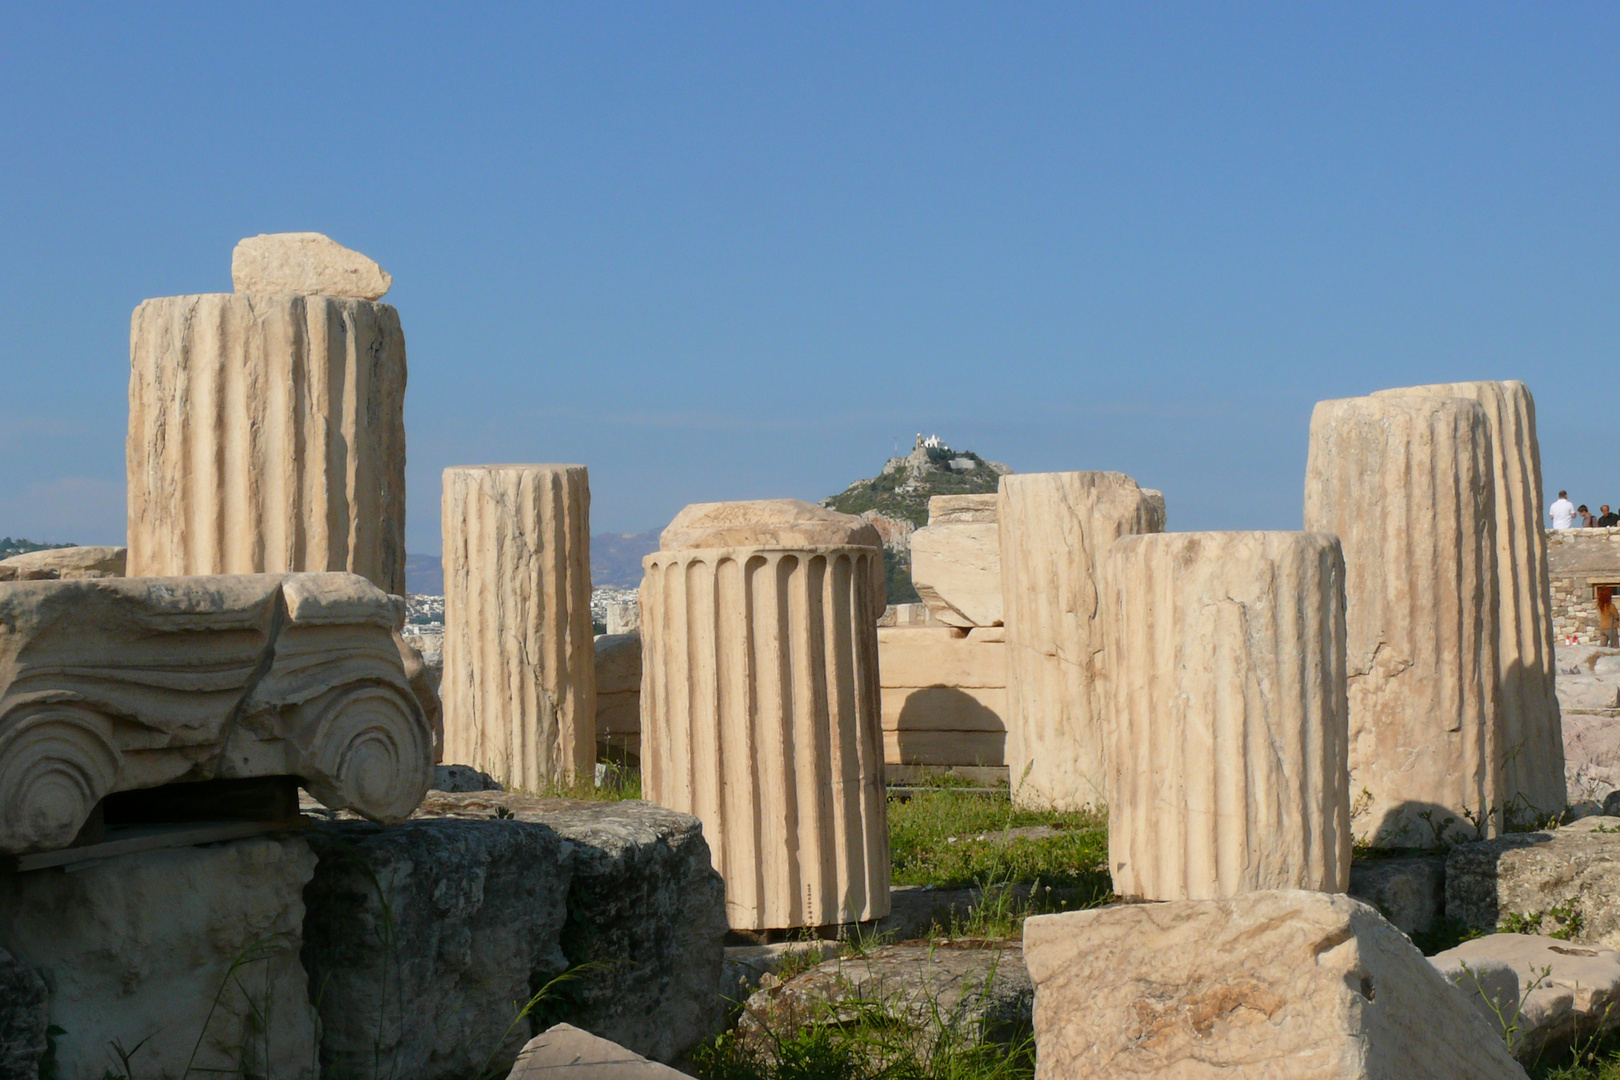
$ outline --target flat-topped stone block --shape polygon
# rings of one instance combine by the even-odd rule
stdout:
[[[295,775],[327,806],[350,808],[381,822],[402,821],[421,800],[431,777],[433,738],[425,710],[408,682],[395,638],[396,602],[362,578],[348,573],[14,582],[0,584],[0,854],[64,848],[74,840],[98,801],[110,793],[183,781]]]

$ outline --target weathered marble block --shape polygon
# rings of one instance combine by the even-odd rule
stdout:
[[[1493,445],[1489,416],[1477,401],[1453,397],[1381,396],[1319,402],[1313,413],[1305,490],[1305,528],[1341,537],[1346,567],[1348,681],[1352,822],[1356,837],[1381,846],[1422,847],[1496,831],[1504,804],[1498,658],[1497,548]]]
[[[1566,803],[1564,751],[1555,685],[1554,636],[1546,534],[1541,525],[1544,500],[1534,401],[1527,387],[1520,381],[1487,381],[1443,384],[1384,391],[1374,396],[1416,395],[1469,398],[1481,402],[1491,425],[1496,518],[1501,747],[1504,756],[1501,794],[1508,817],[1523,823],[1562,809]]]
[[[1411,943],[1372,908],[1346,896],[1279,889],[1226,900],[1124,905],[1029,918],[1024,925],[1024,957],[1035,986],[1036,1080],[1128,1080],[1173,1077],[1183,1080],[1525,1080],[1502,1039]]]
[[[936,496],[929,500],[929,525],[916,531],[911,538],[912,582],[923,602],[941,623],[962,628],[999,625],[1003,622],[999,529],[996,523],[996,494]]]
[[[408,682],[393,633],[398,617],[394,601],[364,579],[349,573],[13,582],[0,584],[0,854],[64,848],[74,840],[99,800],[109,793],[182,781],[296,775],[327,806],[351,808],[380,822],[400,821],[420,802],[432,774],[432,734],[424,708]]]
[[[114,857],[66,872],[56,868],[0,874],[0,947],[45,974],[49,986],[49,1022],[58,1027],[55,1075],[65,1080],[83,1080],[124,1073],[113,1052],[114,1043],[130,1051],[133,1075],[174,1080],[190,1075],[240,1074],[244,1061],[260,1076],[313,1080],[319,1075],[315,1050],[318,1024],[300,954],[304,917],[303,890],[315,870],[315,860],[303,840],[262,838]]]
[[[1101,564],[1111,544],[1122,535],[1157,531],[1163,513],[1129,476],[1109,471],[1006,475],[1000,482],[998,509],[1006,630],[1007,726],[1006,757],[1014,802],[1028,806],[1071,809],[1103,804],[1106,799],[1104,700],[1101,686],[1103,641],[1100,624]]]
[[[323,987],[320,1059],[323,1075],[392,1075],[429,1080],[463,1080],[509,1066],[532,1031],[562,1019],[652,1058],[672,1061],[718,1029],[724,1006],[717,993],[725,936],[724,897],[697,819],[639,801],[597,802],[536,798],[508,792],[430,793],[413,819],[392,829],[355,821],[321,822],[307,832],[320,863],[305,895],[309,910],[303,956],[313,986]],[[511,1025],[516,1007],[571,967],[578,973],[553,985],[525,1024]]]
[[[1204,532],[1128,536],[1114,543],[1109,555],[1103,599],[1109,698],[1109,864],[1117,894],[1153,900],[1217,899],[1287,887],[1342,893],[1348,885],[1351,847],[1347,761],[1348,728],[1345,677],[1344,566],[1337,538],[1310,532]]]
[[[883,561],[877,532],[862,520],[794,500],[689,505],[663,533],[660,551],[647,557],[640,595],[643,617],[642,778],[649,800],[699,817],[726,888],[729,925],[739,929],[812,927],[872,920],[888,913],[890,875],[881,737],[876,622],[883,605]]]
[[[586,467],[578,465],[492,465],[448,468],[444,471],[443,521],[446,628],[441,692],[445,713],[445,752],[449,760],[474,766],[508,786],[536,792],[592,774],[595,752],[595,675],[589,556],[589,487]]]
[[[377,300],[388,292],[393,278],[369,257],[336,243],[323,234],[310,231],[259,235],[239,241],[232,253],[232,276],[234,291],[245,294],[278,294],[327,295]]]
[[[0,560],[0,581],[120,577],[125,576],[127,550],[122,547],[100,546],[78,546],[72,547],[44,549],[25,553]]]
[[[238,293],[155,298],[136,307],[131,324],[130,420],[127,447],[129,576],[156,576],[303,571],[349,571],[365,577],[390,594],[404,594],[405,448],[403,405],[406,380],[405,344],[397,313],[390,305],[343,297]]]

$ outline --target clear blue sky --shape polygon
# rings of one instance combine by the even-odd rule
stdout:
[[[833,494],[923,430],[1026,471],[1118,468],[1167,493],[1172,528],[1298,528],[1308,417],[1314,400],[1436,380],[1522,377],[1536,392],[1548,489],[1619,505],[1620,310],[1620,4],[1091,5],[381,5],[8,5],[0,59],[0,534],[106,543],[122,539],[128,314],[143,297],[228,290],[231,246],[257,232],[319,230],[374,257],[391,272],[408,343],[409,549],[437,552],[440,469],[484,460],[582,462],[590,466],[597,532],[660,528],[687,501]]]

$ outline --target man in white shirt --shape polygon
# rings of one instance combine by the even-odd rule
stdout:
[[[1568,500],[1566,491],[1559,491],[1557,500],[1550,506],[1549,511],[1553,527],[1560,530],[1572,528],[1576,510],[1573,504]]]

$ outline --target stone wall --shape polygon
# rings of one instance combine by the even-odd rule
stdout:
[[[1553,626],[1556,642],[1566,644],[1572,636],[1578,644],[1599,644],[1597,604],[1593,586],[1598,583],[1620,583],[1620,528],[1547,530]]]
[[[878,644],[885,766],[952,767],[1005,767],[1006,660],[1003,627],[978,627],[970,631],[939,625],[879,627]]]

